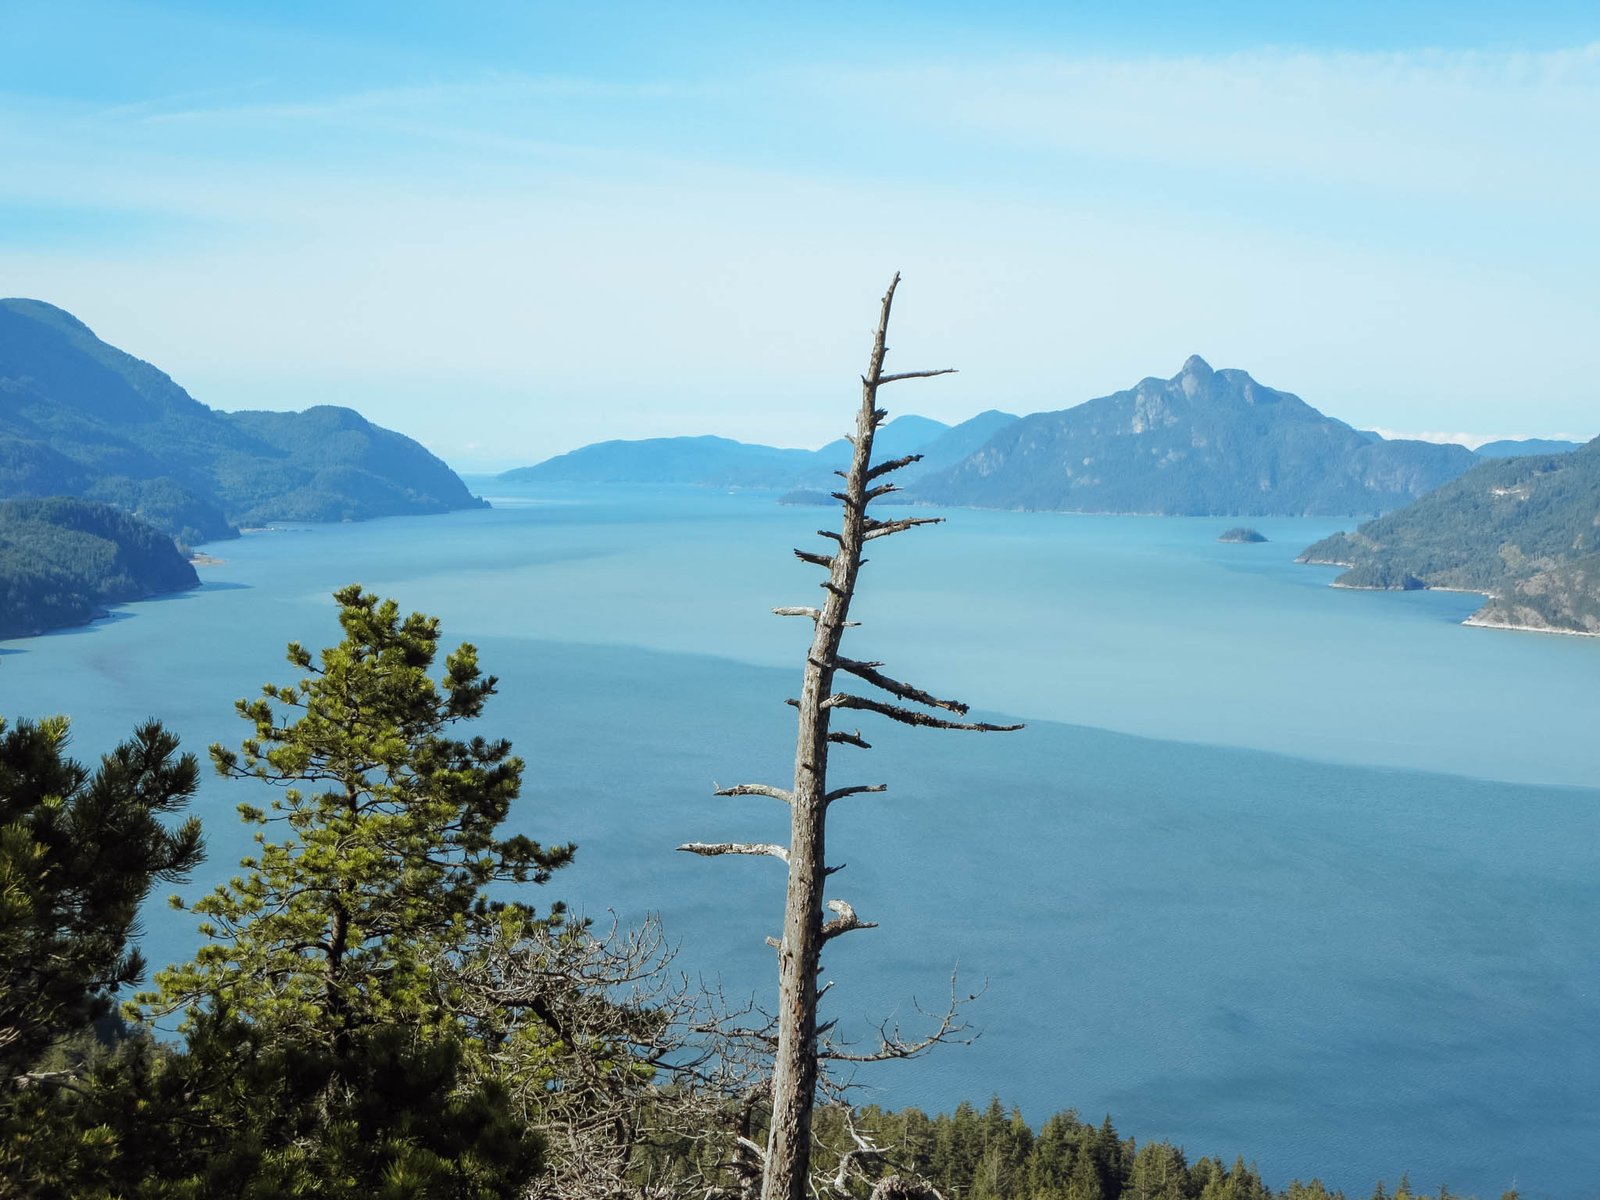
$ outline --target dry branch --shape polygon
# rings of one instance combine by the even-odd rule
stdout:
[[[687,843],[676,847],[678,851],[709,857],[728,855],[769,856],[787,863],[789,858],[787,848],[771,843]]]
[[[828,708],[842,708],[871,711],[907,725],[941,729],[992,732],[1015,731],[1025,727],[1019,724],[1005,725],[981,722],[956,722],[936,717],[914,710],[847,693],[834,693],[823,702]]]
[[[884,475],[922,460],[924,456],[918,453],[887,461],[871,468],[867,473],[866,478],[869,482]]]
[[[881,793],[889,790],[886,784],[877,784],[873,785],[856,785],[838,788],[828,792],[824,798],[826,803],[830,804],[839,799],[854,795],[866,793]]]
[[[881,376],[877,381],[879,386],[908,379],[930,378],[958,372],[956,368],[927,370],[897,373]]]
[[[824,924],[822,928],[822,937],[824,941],[829,940],[844,933],[859,929],[878,928],[877,923],[861,921],[850,903],[837,899],[829,900],[826,907],[836,914],[836,918]]]
[[[907,518],[883,522],[871,521],[863,535],[863,540],[871,540],[879,537],[886,536],[919,526],[943,523],[944,518]]]
[[[727,788],[716,788],[712,794],[722,797],[753,795],[763,796],[789,803],[792,802],[792,793],[785,789],[765,784],[740,784]]]
[[[836,662],[839,668],[900,698],[964,715],[969,711],[969,706],[961,702],[936,698],[923,690],[881,674],[876,669],[881,663],[858,662],[841,656]]]

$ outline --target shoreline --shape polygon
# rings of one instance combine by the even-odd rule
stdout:
[[[1461,625],[1479,628],[1583,637],[1600,637],[1600,631],[1593,631],[1563,628],[1552,626],[1538,626],[1481,620],[1475,614],[1461,621]]]

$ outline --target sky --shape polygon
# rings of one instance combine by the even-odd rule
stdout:
[[[900,387],[891,406],[954,423],[985,409],[1051,411],[1176,371],[1190,353],[1249,373],[1359,427],[1458,440],[1599,434],[1600,5],[1585,3],[878,3],[737,4],[341,1],[83,3],[78,0],[6,0],[0,7],[0,293],[49,300],[222,410],[349,404],[468,471],[523,465],[598,439],[710,433],[782,445],[819,446],[848,426],[883,287],[901,271],[889,364],[896,370],[957,366],[958,375]]]

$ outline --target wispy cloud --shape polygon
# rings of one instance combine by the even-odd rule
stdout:
[[[1353,423],[1448,428],[1579,426],[1595,405],[1588,384],[1600,249],[1589,228],[1600,197],[1600,164],[1584,151],[1600,122],[1600,47],[1544,55],[1255,53],[1204,57],[1015,56],[880,69],[820,61],[796,70],[746,63],[690,81],[475,72],[442,81],[290,96],[207,92],[124,106],[0,99],[1,204],[130,214],[122,236],[74,245],[0,229],[0,267],[13,290],[54,298],[224,407],[352,401],[440,446],[521,440],[532,457],[600,436],[711,431],[812,445],[835,432],[822,404],[857,368],[866,308],[895,267],[910,277],[898,353],[922,366],[956,360],[964,372],[910,402],[953,419],[984,407],[1057,408],[1172,370],[1191,352],[1250,371]]]

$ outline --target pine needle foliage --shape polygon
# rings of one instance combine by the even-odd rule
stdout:
[[[240,805],[243,820],[256,827],[257,851],[242,861],[243,873],[193,904],[208,940],[193,961],[158,974],[159,994],[140,998],[157,1014],[205,1003],[297,1039],[342,1051],[359,1029],[398,1024],[424,1030],[443,1022],[438,965],[474,939],[515,937],[561,918],[560,904],[541,917],[525,901],[499,898],[497,885],[543,883],[573,856],[571,845],[544,847],[524,835],[501,836],[499,830],[519,792],[523,764],[506,741],[451,736],[457,723],[479,717],[497,682],[480,671],[474,646],[464,643],[445,657],[441,678],[430,675],[438,653],[438,621],[418,613],[402,617],[396,604],[351,585],[335,593],[344,640],[316,655],[291,642],[286,658],[302,675],[295,683],[263,686],[261,697],[235,705],[252,730],[237,752],[214,744],[210,756],[221,774],[283,789],[267,806]]]

